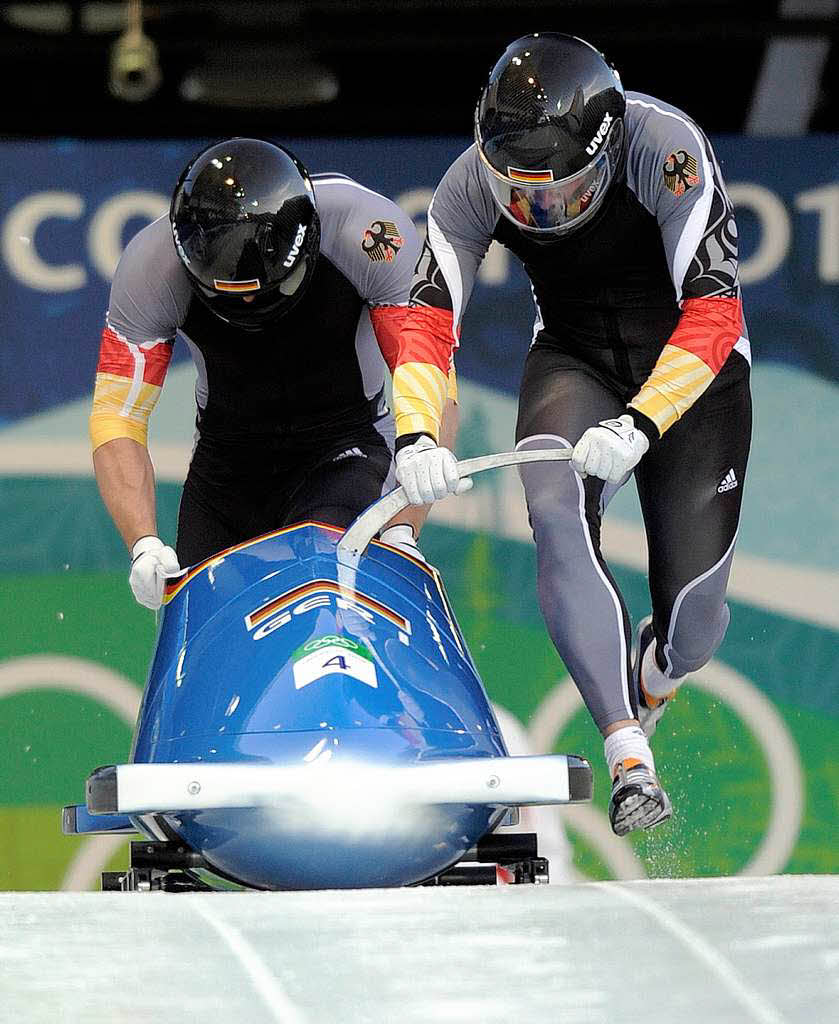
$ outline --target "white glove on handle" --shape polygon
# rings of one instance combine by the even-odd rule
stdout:
[[[396,524],[382,531],[378,538],[383,542],[425,563],[425,558],[418,546],[411,526],[407,524]]]
[[[636,427],[630,415],[625,414],[616,419],[604,420],[594,427],[587,429],[573,449],[571,461],[574,469],[583,476],[588,475],[594,476],[612,484],[617,484],[634,468],[649,448],[649,442],[645,434]]]
[[[141,604],[154,611],[161,607],[165,580],[167,575],[177,573],[180,569],[176,553],[171,547],[167,546],[156,536],[145,536],[136,541],[132,549],[132,562],[129,581],[135,599]]]
[[[460,478],[454,454],[448,449],[437,445],[430,437],[423,435],[414,443],[401,449],[396,455],[396,478],[402,486],[411,505],[418,506],[427,505],[450,494],[461,494],[473,486],[471,478]]]

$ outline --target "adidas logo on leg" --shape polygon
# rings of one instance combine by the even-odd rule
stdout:
[[[367,458],[367,456],[359,447],[354,447],[342,452],[333,458],[332,462],[336,462],[346,458],[355,457]]]
[[[723,493],[734,489],[739,485],[735,475],[733,468],[728,471],[728,472],[723,480],[717,488],[718,493]]]

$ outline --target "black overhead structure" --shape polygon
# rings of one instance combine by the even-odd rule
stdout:
[[[567,31],[591,40],[618,65],[626,86],[657,95],[683,107],[709,131],[781,134],[839,130],[838,0],[780,0],[774,3],[715,0],[570,0],[564,2],[480,0],[254,0],[158,0],[152,4],[134,0],[54,2],[32,1],[0,4],[0,78],[6,98],[2,122],[6,136],[168,137],[258,133],[277,135],[365,135],[468,134],[479,86],[507,44],[520,35],[539,30]]]

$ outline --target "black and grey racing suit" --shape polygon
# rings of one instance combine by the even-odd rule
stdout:
[[[588,427],[628,412],[650,440],[650,449],[634,470],[649,546],[649,578],[659,666],[674,679],[707,663],[723,639],[729,617],[725,596],[737,530],[750,438],[749,349],[737,273],[737,236],[732,208],[710,142],[693,121],[678,109],[646,95],[629,92],[626,112],[627,168],[592,221],[575,233],[547,241],[514,225],[495,205],[474,145],[456,160],[438,186],[428,213],[428,237],[412,287],[413,331],[442,351],[458,345],[459,326],[481,260],[494,239],[520,258],[532,284],[537,320],[521,383],[516,441],[520,448],[573,446]],[[631,631],[625,604],[600,550],[601,516],[616,489],[595,478],[580,479],[568,463],[526,465],[521,473],[538,556],[538,587],[542,612],[552,639],[600,729],[636,716],[630,666]],[[398,429],[397,448],[412,436]]]
[[[391,352],[389,315],[405,309],[420,242],[411,219],[391,201],[341,174],[320,174],[312,177],[321,225],[321,245],[313,277],[303,298],[285,315],[258,331],[243,330],[219,318],[196,296],[174,247],[168,219],[163,217],[144,228],[130,241],[116,269],[100,353],[91,426],[94,448],[116,437],[130,437],[146,445],[148,420],[164,382],[176,333],[186,342],[196,367],[197,436],[180,506],[176,552],[182,565],[191,565],[243,540],[306,519],[343,527],[394,483],[391,476],[394,423],[385,399],[386,353]]]

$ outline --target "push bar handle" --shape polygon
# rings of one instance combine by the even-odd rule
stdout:
[[[399,486],[375,502],[356,518],[343,535],[337,546],[338,561],[351,564],[357,561],[370,542],[391,519],[410,504],[403,487]],[[498,453],[462,460],[457,463],[460,477],[464,478],[487,470],[528,463],[570,460],[572,448],[535,449]]]

